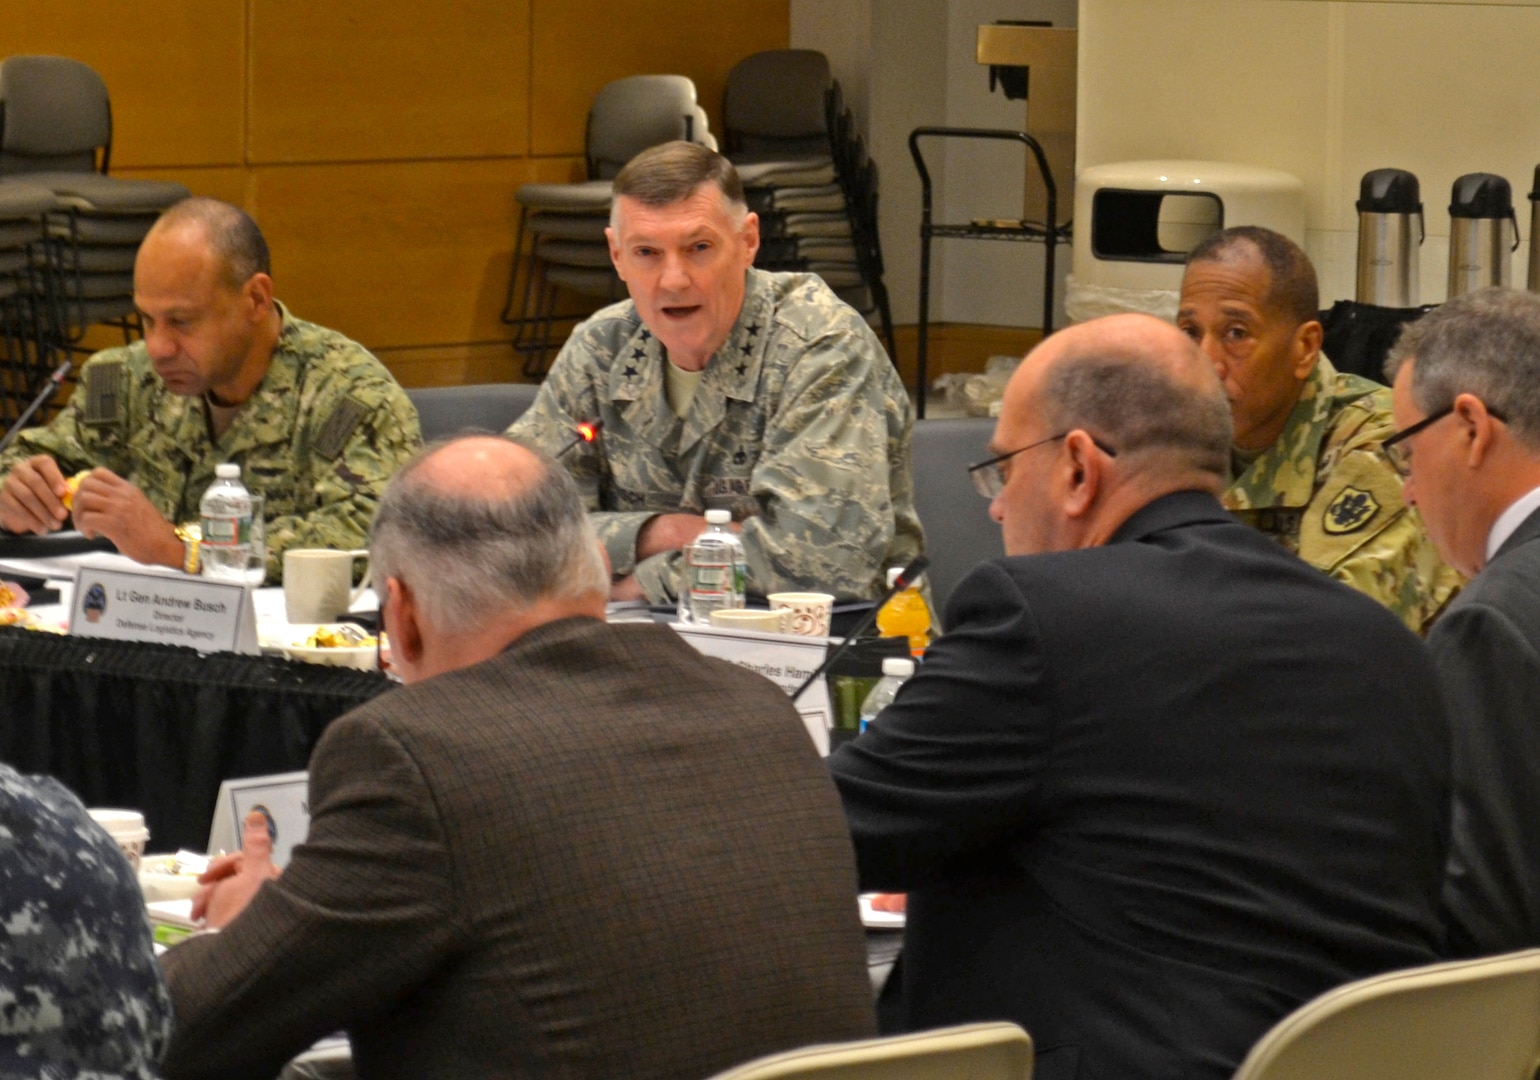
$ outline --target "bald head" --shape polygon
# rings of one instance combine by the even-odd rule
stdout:
[[[184,241],[195,237],[206,245],[217,261],[221,277],[229,288],[238,289],[256,273],[271,276],[270,255],[266,241],[254,220],[241,209],[231,204],[207,197],[191,197],[175,204],[163,213],[146,236],[144,244],[155,247],[161,239],[175,235]]]
[[[542,454],[497,436],[471,436],[433,445],[408,464],[387,485],[372,529],[371,550],[377,582],[395,577],[409,585],[429,622],[442,631],[470,628],[528,611],[544,600],[566,601],[608,596],[608,575],[579,493],[567,472]]]
[[[1187,336],[1163,321],[1143,314],[1106,316],[1051,335],[1028,359],[1041,369],[1036,405],[1054,431],[1082,427],[1115,448],[1126,469],[1206,473],[1217,486],[1227,475],[1231,425],[1228,402],[1213,369]]]

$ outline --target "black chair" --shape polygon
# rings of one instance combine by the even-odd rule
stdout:
[[[930,567],[927,572],[939,620],[952,590],[978,563],[1004,554],[999,527],[989,518],[988,503],[976,493],[966,473],[967,466],[989,457],[986,447],[996,422],[988,418],[923,419],[914,423],[911,452],[915,508],[924,529]]]

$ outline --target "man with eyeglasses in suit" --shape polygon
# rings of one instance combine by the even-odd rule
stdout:
[[[1405,477],[1406,499],[1419,509],[1443,558],[1472,580],[1434,626],[1427,641],[1444,690],[1454,746],[1454,828],[1442,902],[1450,955],[1468,957],[1540,946],[1540,862],[1534,857],[1540,838],[1540,729],[1535,725],[1540,694],[1540,296],[1492,287],[1453,299],[1406,329],[1387,362],[1398,432],[1384,442],[1384,450]]]
[[[1319,572],[1227,512],[1219,502],[1230,452],[1231,412],[1211,365],[1177,329],[1147,316],[1123,314],[1057,332],[1030,354],[1008,385],[989,460],[970,470],[1003,534],[1006,557],[981,564],[952,594],[942,635],[890,707],[828,760],[851,827],[863,889],[909,892],[904,952],[879,1006],[884,1030],[914,1030],[986,1019],[1013,1019],[1033,1035],[1039,1077],[1136,1076],[1229,1077],[1252,1044],[1293,1008],[1339,983],[1434,959],[1448,811],[1448,736],[1430,664],[1420,643],[1388,610]]]

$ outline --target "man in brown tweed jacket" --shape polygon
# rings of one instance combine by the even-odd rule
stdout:
[[[407,684],[336,721],[310,760],[311,833],[276,881],[260,844],[221,864],[204,906],[221,933],[189,940],[164,957],[177,1022],[164,1066],[168,1077],[269,1078],[317,1037],[346,1028],[360,1077],[704,1077],[744,1059],[802,1044],[865,1037],[874,1031],[850,843],[833,787],[786,695],[760,677],[698,654],[666,627],[605,624],[608,572],[566,470],[512,443],[489,437],[458,440],[416,459],[387,488],[373,530],[373,555],[395,662]]]

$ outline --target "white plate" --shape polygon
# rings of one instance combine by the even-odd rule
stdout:
[[[872,907],[872,899],[877,893],[860,894],[858,898],[862,922],[865,927],[871,929],[901,929],[905,927],[906,915],[901,912],[891,912],[876,910]]]

